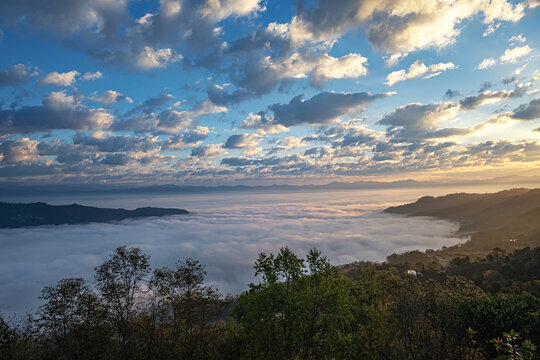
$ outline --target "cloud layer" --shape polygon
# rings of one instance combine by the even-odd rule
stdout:
[[[238,293],[254,280],[253,264],[259,252],[277,252],[281,246],[288,246],[297,253],[303,254],[315,246],[336,265],[359,260],[384,260],[390,253],[422,248],[433,248],[457,243],[458,239],[448,237],[458,226],[437,220],[405,218],[381,214],[379,210],[389,205],[414,199],[418,193],[385,190],[375,193],[367,191],[355,193],[314,193],[278,194],[274,193],[246,194],[240,193],[191,195],[146,199],[123,198],[63,199],[56,202],[83,202],[87,204],[130,208],[144,205],[186,207],[193,215],[122,222],[118,224],[96,224],[9,230],[0,230],[3,244],[0,256],[0,286],[3,290],[0,294],[1,311],[6,315],[15,311],[20,314],[36,305],[41,288],[69,276],[83,276],[91,280],[93,267],[103,262],[114,248],[121,245],[136,246],[150,254],[153,266],[171,265],[182,257],[192,256],[207,266],[207,281],[218,285],[222,292]]]

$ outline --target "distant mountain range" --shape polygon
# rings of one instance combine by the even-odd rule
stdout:
[[[514,186],[529,186],[533,184],[540,184],[540,178],[523,176],[512,176],[489,179],[456,181],[452,180],[440,181],[417,181],[411,179],[385,182],[379,181],[333,182],[321,184],[291,185],[287,184],[265,185],[261,186],[251,185],[228,185],[214,186],[178,185],[171,184],[148,186],[134,186],[75,184],[56,184],[43,186],[39,185],[25,186],[14,184],[0,184],[0,196],[4,197],[49,194],[92,194],[96,193],[105,194],[111,193],[118,194],[185,193],[229,192],[238,191],[294,191],[349,190],[370,189],[436,187],[454,187],[458,185],[470,186],[500,184]]]
[[[488,194],[475,194],[459,193],[438,197],[425,196],[413,203],[387,208],[384,212],[412,216],[430,216],[457,222],[461,225],[458,234],[471,236],[471,241],[460,246],[460,251],[488,251],[496,247],[508,249],[520,248],[540,245],[540,189],[528,189],[520,188]]]
[[[48,225],[74,224],[96,222],[108,222],[134,218],[188,214],[189,212],[183,209],[167,208],[144,207],[133,210],[104,208],[85,206],[77,204],[65,205],[51,205],[41,202],[24,204],[20,203],[12,203],[0,202],[0,228],[14,228],[31,226]]]

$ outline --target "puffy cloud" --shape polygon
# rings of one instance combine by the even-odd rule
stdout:
[[[75,1],[55,0],[47,3],[31,0],[19,1],[5,0],[0,5],[0,12],[5,22],[10,25],[17,25],[22,15],[25,15],[26,21],[32,25],[37,29],[46,29],[54,33],[59,36],[68,36],[74,33],[88,31],[94,31],[102,34],[107,35],[116,30],[116,27],[126,15],[126,4],[124,1],[102,0],[89,0]]]
[[[408,53],[395,53],[388,56],[383,57],[385,64],[386,67],[392,67],[396,65],[399,61],[400,60],[405,57],[408,56]]]
[[[218,0],[196,1],[160,0],[157,9],[138,18],[134,18],[129,10],[130,1],[102,0],[82,0],[78,1],[56,0],[45,3],[39,0],[4,0],[0,5],[0,12],[3,24],[13,28],[22,27],[57,37],[65,46],[86,51],[89,56],[105,65],[148,70],[165,67],[169,64],[180,60],[179,50],[186,51],[188,56],[194,56],[195,62],[204,61],[216,62],[222,46],[216,26],[219,21],[229,16],[244,16],[264,8],[255,0]]]
[[[168,108],[158,113],[154,113],[173,98],[171,94],[164,94],[157,97],[149,99],[127,113],[127,119],[115,122],[113,128],[116,130],[133,130],[136,132],[151,132],[171,134],[175,134],[182,130],[189,128],[193,125],[194,120],[199,117],[214,113],[223,112],[227,111],[227,107],[218,106],[207,100],[200,102],[191,110],[177,110],[173,108]]]
[[[507,40],[511,43],[518,43],[516,42],[523,43],[527,41],[527,39],[521,34],[517,35],[515,35],[508,39],[510,40]]]
[[[321,86],[328,81],[332,79],[342,79],[344,78],[355,79],[367,74],[367,69],[365,66],[367,62],[367,58],[363,57],[358,54],[349,54],[340,58],[336,58],[326,54],[318,59],[311,73],[311,78],[314,84]]]
[[[321,86],[330,80],[347,78],[354,79],[364,76],[367,72],[366,64],[368,59],[360,55],[352,53],[339,58],[332,57],[326,54],[312,58],[308,58],[302,57],[298,52],[294,52],[290,57],[279,63],[270,63],[270,58],[266,58],[264,62],[268,62],[267,66],[275,72],[277,79],[284,78],[300,78],[309,77],[313,84]]]
[[[245,133],[239,134],[232,135],[228,138],[223,146],[224,148],[231,149],[248,148],[252,148],[258,145],[261,139],[260,135],[254,134],[250,134]]]
[[[176,62],[182,59],[182,55],[176,54],[171,48],[154,49],[149,46],[145,46],[143,50],[138,54],[136,62],[137,66],[143,70],[147,70],[157,68],[165,68],[168,64]]]
[[[387,136],[395,141],[407,142],[410,141],[416,142],[428,139],[445,138],[455,136],[464,136],[478,131],[491,124],[498,123],[505,120],[499,115],[493,117],[470,128],[442,127],[446,121],[456,117],[460,111],[468,111],[473,110],[481,106],[494,103],[513,98],[518,98],[526,94],[529,85],[518,85],[513,90],[485,91],[476,95],[466,97],[454,102],[448,102],[429,104],[413,103],[402,106],[387,114],[381,117],[377,124],[389,126],[387,130]]]
[[[410,65],[408,72],[404,69],[392,72],[386,76],[386,85],[392,86],[398,82],[411,79],[419,78],[420,77],[429,78],[440,75],[444,71],[451,69],[455,69],[456,67],[452,62],[435,64],[427,66],[419,60]]]
[[[521,105],[510,113],[508,115],[510,118],[518,120],[534,120],[540,118],[540,98],[532,100],[527,104],[523,104]]]
[[[163,93],[157,96],[149,98],[144,101],[139,105],[130,111],[129,110],[128,115],[140,112],[148,114],[153,112],[161,108],[175,98],[172,94]]]
[[[203,145],[197,146],[192,148],[191,155],[192,157],[209,158],[213,158],[218,157],[226,153],[222,145],[218,144],[211,144],[207,145]]]
[[[75,70],[63,73],[53,72],[49,73],[43,78],[38,81],[38,85],[43,86],[51,84],[62,87],[72,86],[74,84],[79,73],[79,72]]]
[[[93,73],[89,72],[87,72],[83,74],[83,80],[87,81],[91,81],[103,78],[104,77],[103,74],[99,71],[97,71]]]
[[[293,79],[309,78],[310,82],[317,87],[321,87],[330,80],[337,79],[356,79],[367,74],[367,59],[359,54],[351,53],[338,58],[331,56],[324,52],[301,52],[295,51],[285,56],[266,56],[256,59],[248,58],[235,64],[234,73],[231,79],[237,89],[229,93],[224,86],[214,85],[207,90],[209,99],[218,104],[224,104],[237,103],[253,97],[257,97],[271,92],[282,82]]]
[[[484,37],[488,36],[492,34],[500,27],[501,23],[493,23],[488,26],[488,27],[484,32],[482,36]]]
[[[349,93],[322,92],[307,100],[304,99],[304,95],[295,96],[288,104],[275,104],[268,106],[274,115],[273,123],[283,125],[289,127],[299,125],[315,125],[332,123],[344,115],[355,115],[363,111],[366,105],[377,99],[388,96],[390,94]]]
[[[262,135],[267,134],[271,134],[283,132],[287,132],[288,128],[281,124],[276,124],[273,122],[273,118],[268,118],[265,112],[261,112],[257,113],[250,113],[247,117],[243,122],[241,126],[242,129],[256,129],[258,133]]]
[[[40,158],[37,148],[39,142],[28,138],[22,138],[15,140],[5,141],[0,144],[0,164],[4,165],[23,164],[31,164],[39,162]]]
[[[261,0],[206,0],[204,6],[201,11],[204,17],[208,17],[218,21],[231,16],[244,16],[254,12],[261,11],[265,8],[260,4]]]
[[[508,90],[492,91],[488,90],[480,93],[481,94],[466,97],[460,100],[459,104],[461,108],[467,110],[471,110],[483,105],[493,103],[512,98],[517,98],[523,96],[526,92],[529,87],[528,85],[524,85],[520,86],[516,86],[513,90]]]
[[[443,121],[456,116],[459,111],[459,107],[456,103],[449,102],[437,104],[426,104],[414,103],[399,107],[390,113],[382,117],[377,123],[390,126],[388,133],[394,137],[402,139],[417,139],[425,137],[426,134],[436,129]]]
[[[220,113],[224,113],[228,111],[227,107],[221,105],[217,105],[215,104],[211,101],[207,99],[206,99],[197,104],[193,111],[194,116],[202,116],[210,114]]]
[[[99,95],[95,94],[92,98],[93,100],[101,102],[107,105],[109,105],[122,101],[126,101],[129,103],[133,103],[132,99],[128,97],[123,95],[122,93],[112,90],[108,90]]]
[[[87,147],[92,147],[92,151],[105,152],[124,152],[147,151],[155,148],[159,148],[160,144],[157,137],[149,136],[144,137],[124,135],[106,136],[102,137],[88,136],[78,134],[73,137],[73,144],[78,145],[83,145]]]
[[[524,45],[526,46],[519,47],[515,47],[511,49],[506,49],[503,55],[501,55],[499,59],[503,63],[516,63],[518,58],[522,57],[530,53],[531,49],[528,45]]]
[[[445,94],[444,97],[446,99],[451,99],[455,97],[460,96],[461,94],[459,90],[456,90],[448,89]]]
[[[298,148],[303,147],[307,145],[303,138],[294,137],[293,135],[288,137],[275,139],[269,142],[276,145],[269,148],[266,156],[274,154],[278,152],[287,151]]]
[[[297,17],[294,17],[288,27],[289,36],[298,43],[306,41],[322,41],[331,42],[350,30],[363,26],[371,43],[377,48],[394,53],[409,52],[430,47],[444,47],[453,43],[460,32],[458,25],[464,20],[482,12],[485,24],[492,24],[495,20],[516,22],[525,15],[526,4],[522,3],[514,5],[504,0],[489,1],[481,0],[460,0],[448,2],[389,0],[382,1],[368,0],[360,2],[352,0],[342,0],[337,7],[334,1],[326,0],[318,0],[313,7],[300,7]]]
[[[191,129],[187,129],[183,132],[181,134],[177,134],[167,139],[167,140],[164,144],[164,149],[169,150],[177,150],[183,147],[188,144],[195,144],[199,143],[207,138],[211,130],[207,127],[201,126],[197,126]]]
[[[482,70],[493,66],[496,64],[496,60],[493,58],[485,58],[487,59],[483,59],[483,60],[477,67],[477,69]]]
[[[46,132],[51,130],[60,129],[82,130],[91,129],[100,129],[109,127],[113,120],[113,116],[103,109],[99,108],[95,109],[89,109],[75,100],[73,96],[68,96],[63,92],[53,92],[44,98],[43,105],[33,106],[24,106],[18,109],[12,110],[0,110],[0,132],[4,134],[21,134],[37,132]]]
[[[33,70],[29,67],[23,64],[15,64],[10,67],[6,70],[0,71],[0,86],[8,86],[23,85],[28,81],[31,76],[35,74]]]

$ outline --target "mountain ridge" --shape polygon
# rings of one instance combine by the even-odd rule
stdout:
[[[0,202],[0,228],[15,228],[46,225],[81,224],[88,223],[105,223],[133,218],[151,217],[156,216],[183,215],[190,213],[184,209],[169,208],[143,207],[132,210],[128,210],[121,208],[115,209],[86,206],[75,203],[68,205],[50,205],[44,202],[24,203],[16,203]]]

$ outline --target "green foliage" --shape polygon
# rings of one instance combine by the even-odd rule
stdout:
[[[519,342],[521,335],[512,329],[508,332],[504,332],[502,338],[499,337],[490,341],[495,345],[497,352],[503,354],[501,358],[511,360],[530,360],[534,359],[534,352],[536,348],[531,342],[530,340],[524,340],[520,347]]]
[[[257,285],[250,284],[250,290],[239,297],[238,304],[233,313],[233,319],[241,326],[236,329],[238,338],[247,339],[240,347],[241,358],[284,359],[303,358],[307,359],[324,358],[345,358],[352,356],[353,340],[352,330],[354,318],[353,313],[355,283],[341,275],[317,250],[311,250],[303,261],[286,248],[282,248],[277,256],[260,254],[255,266],[256,274],[263,274],[263,282]],[[302,276],[309,268],[310,274]]]
[[[236,298],[225,298],[213,287],[204,284],[205,267],[191,257],[177,262],[174,268],[150,269],[149,256],[134,248],[119,247],[96,271],[93,286],[80,278],[67,278],[43,289],[41,298],[43,302],[37,313],[7,321],[0,315],[0,360],[39,359],[348,359],[474,360],[493,359],[535,359],[535,344],[540,343],[540,299],[532,294],[522,292],[515,294],[486,292],[465,278],[428,270],[420,277],[405,275],[409,265],[393,264],[358,264],[340,269],[331,265],[319,251],[312,250],[302,259],[285,247],[276,254],[260,254],[253,268],[261,280]],[[485,263],[502,262],[498,273],[507,273],[521,265],[512,262],[514,258],[534,260],[530,249],[513,255],[505,255],[500,251]],[[469,268],[476,262],[469,260],[453,262],[451,269]],[[528,274],[519,276],[535,280],[539,275]]]

